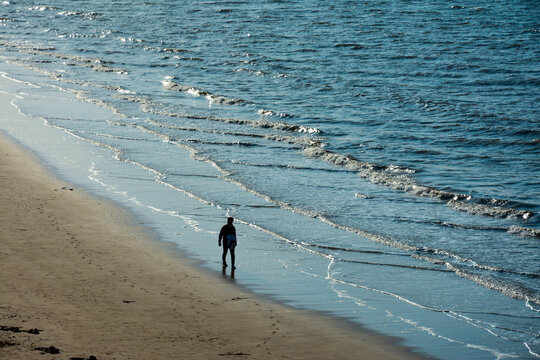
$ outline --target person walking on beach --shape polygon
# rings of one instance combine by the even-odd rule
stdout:
[[[236,230],[233,224],[234,218],[230,216],[227,220],[227,224],[222,227],[218,239],[218,246],[222,246],[222,239],[223,241],[223,251],[222,258],[223,268],[227,267],[226,259],[227,253],[230,249],[232,268],[235,271],[235,248],[237,244],[236,235]]]

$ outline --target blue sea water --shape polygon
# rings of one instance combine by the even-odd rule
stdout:
[[[223,219],[213,222],[203,208],[215,208],[238,219],[240,251],[238,281],[257,291],[302,307],[328,312],[400,339],[419,351],[443,359],[540,358],[540,5],[533,1],[325,1],[112,1],[20,0],[0,3],[0,58],[5,76],[31,83],[16,103],[22,112],[46,120],[49,127],[64,130],[108,152],[123,169],[128,165],[144,171],[146,175],[129,176],[125,173],[107,173],[92,167],[92,179],[114,194],[129,194],[134,203],[161,215],[154,222],[175,243],[217,269],[208,244],[185,243],[174,224],[187,224],[207,233],[212,246]],[[179,214],[168,194],[187,195],[196,205],[192,214]],[[42,106],[57,91],[67,100],[62,108]],[[98,105],[99,111],[80,111],[83,101]]]

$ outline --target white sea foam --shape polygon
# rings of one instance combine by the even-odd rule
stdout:
[[[488,216],[506,218],[515,217],[519,217],[525,219],[529,218],[532,214],[532,212],[523,210],[508,208],[502,208],[502,207],[471,203],[469,202],[451,200],[446,204],[451,208],[462,211],[467,212],[474,215],[484,215]]]
[[[248,104],[248,102],[242,99],[234,98],[230,98],[225,96],[219,95],[214,94],[208,91],[197,88],[192,86],[188,86],[180,84],[171,80],[163,80],[162,83],[165,89],[171,91],[184,92],[194,96],[200,96],[205,97],[212,103],[223,105],[239,105]]]
[[[356,193],[354,194],[356,198],[367,199],[369,199],[374,198],[372,196],[360,193]]]
[[[8,76],[8,74],[4,72],[0,72],[0,76],[8,79],[15,82],[23,83],[33,88],[40,88],[40,86],[33,84],[29,82],[23,81],[17,79],[11,78],[13,77]]]
[[[181,53],[185,52],[189,52],[189,50],[176,48],[163,48],[162,51],[164,52]]]
[[[92,19],[103,14],[96,12],[86,12],[74,11],[70,11],[62,10],[64,11],[59,11],[57,14],[61,16],[72,16],[83,17],[88,19]]]
[[[270,117],[268,116],[273,116],[283,118],[289,118],[293,117],[292,115],[284,113],[272,111],[273,110],[260,109],[257,111],[260,115]]]
[[[58,8],[50,6],[41,5],[37,5],[37,6],[28,7],[27,10],[32,11],[38,11],[53,10],[57,10]],[[8,4],[10,3],[8,2],[7,2]]]
[[[509,233],[516,234],[523,236],[528,236],[533,237],[540,238],[540,229],[527,228],[514,225],[512,225],[508,231]]]

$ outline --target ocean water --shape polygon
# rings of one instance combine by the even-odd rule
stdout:
[[[225,216],[234,216],[240,233],[236,281],[256,291],[299,307],[327,312],[402,339],[405,345],[440,359],[535,359],[540,357],[540,5],[534,1],[296,1],[44,1],[14,0],[0,3],[0,55],[2,76],[23,81],[15,103],[21,111],[96,148],[95,159],[83,172],[102,191],[142,210],[165,239],[176,243],[211,269],[220,270],[215,238]],[[186,242],[184,232],[201,232],[208,241]],[[59,101],[63,106],[46,106]]]

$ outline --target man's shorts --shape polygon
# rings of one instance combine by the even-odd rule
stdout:
[[[224,246],[227,248],[229,248],[233,249],[236,247],[237,243],[236,237],[233,235],[227,235],[224,242]]]

